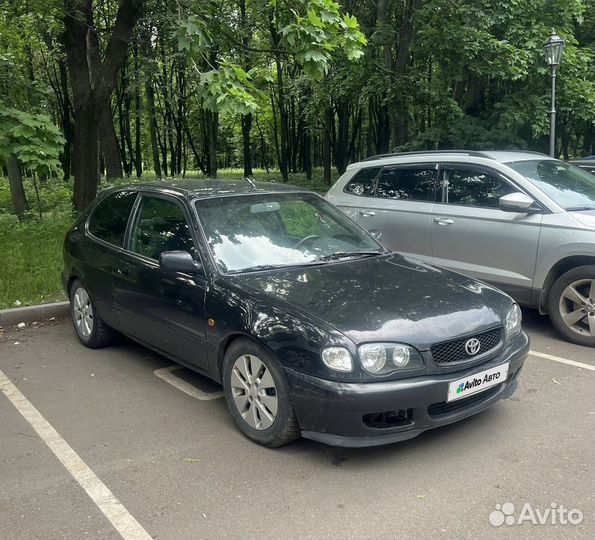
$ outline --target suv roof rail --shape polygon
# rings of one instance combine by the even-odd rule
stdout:
[[[393,157],[397,157],[414,155],[431,154],[460,154],[478,157],[491,158],[486,154],[480,151],[466,150],[423,150],[419,151],[399,152],[381,154],[368,157],[360,161],[365,162],[382,159]]]

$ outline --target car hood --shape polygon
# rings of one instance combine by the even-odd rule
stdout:
[[[595,229],[595,210],[589,210],[585,211],[576,211],[568,212],[571,216],[584,226],[590,229]]]
[[[510,297],[490,286],[467,277],[395,254],[376,257],[344,261],[315,266],[242,274],[232,278],[236,285],[253,294],[281,302],[288,308],[292,307],[308,317],[314,317],[330,325],[350,338],[356,344],[368,341],[399,341],[424,349],[435,343],[476,332],[502,324],[511,303]]]

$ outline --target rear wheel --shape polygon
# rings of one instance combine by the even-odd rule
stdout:
[[[71,315],[74,327],[78,338],[82,344],[90,348],[100,348],[108,345],[113,341],[114,335],[114,331],[106,325],[96,311],[90,295],[88,291],[80,280],[76,280],[72,285],[70,292]]]
[[[595,266],[584,265],[573,269],[565,273],[556,280],[548,295],[548,310],[549,316],[555,328],[570,341],[587,346],[595,347]]]
[[[223,364],[223,380],[224,392],[231,415],[241,432],[247,437],[263,446],[272,447],[280,447],[300,437],[300,429],[290,399],[287,383],[284,374],[277,361],[270,352],[260,345],[248,339],[238,339],[232,343],[226,352]]]

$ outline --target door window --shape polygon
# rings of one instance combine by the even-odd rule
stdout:
[[[421,167],[410,167],[384,168],[377,178],[376,196],[382,198],[386,198],[410,201],[433,201],[433,194],[436,171],[435,165]]]
[[[376,175],[377,177],[380,167],[376,167],[374,168],[367,168],[359,170],[356,174],[349,182],[344,189],[345,192],[361,196],[373,196],[374,192]]]
[[[441,183],[442,191],[442,202],[447,204],[485,208],[499,208],[499,198],[510,193],[518,191],[519,190],[504,180],[488,173],[481,171],[469,169],[449,169],[444,171],[444,177]]]
[[[146,257],[157,260],[162,252],[169,251],[187,251],[195,255],[194,245],[188,224],[181,207],[176,203],[170,200],[154,197],[143,196],[138,214],[131,232],[130,245],[131,251]]]
[[[102,201],[98,205],[93,211],[89,219],[88,226],[89,232],[97,238],[119,247],[123,247],[124,237],[130,213],[137,196],[137,192],[131,191],[119,191],[108,196]]]

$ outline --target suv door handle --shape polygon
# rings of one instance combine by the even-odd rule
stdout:
[[[121,268],[123,267],[119,267],[116,269],[116,273],[122,276],[128,276],[129,274],[129,268],[127,267]]]
[[[444,226],[446,226],[454,223],[455,222],[451,219],[449,218],[436,217],[433,221],[438,224]]]
[[[371,211],[369,211],[359,210],[359,214],[363,217],[371,217],[375,216],[375,212]]]

